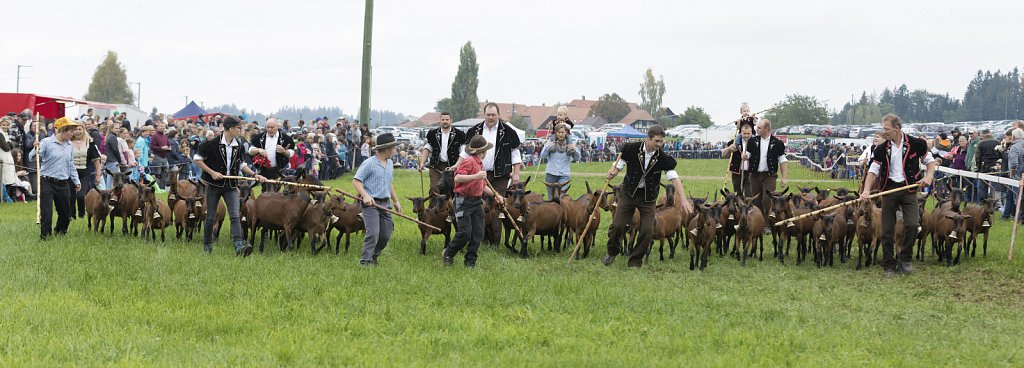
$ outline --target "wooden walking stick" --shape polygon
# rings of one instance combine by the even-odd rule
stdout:
[[[821,213],[833,210],[839,208],[852,205],[860,202],[866,200],[901,191],[916,188],[921,186],[921,183],[917,183],[873,194],[866,198],[860,198],[850,201],[841,203],[820,209],[795,217],[779,221],[774,224],[776,226],[781,226],[782,224],[789,223]]]
[[[421,168],[419,171],[420,184],[422,185],[420,186],[421,192],[421,197],[425,197],[424,190],[423,173]]]
[[[1014,221],[1013,229],[1011,237],[1011,242],[1009,247],[1008,258],[1009,262],[1013,260],[1014,247],[1019,221],[1022,203],[1021,199],[1022,199],[1020,187],[1018,187],[1015,214],[1012,220]]]
[[[511,222],[516,232],[523,238],[525,243],[525,235],[518,226],[515,219],[511,215],[508,211],[505,205],[501,205],[500,207],[505,215]],[[491,185],[489,181],[485,180],[484,181],[487,186],[495,195],[499,195],[495,188]]]
[[[35,121],[36,125],[34,141],[35,139],[35,157],[37,173],[36,178],[36,206],[37,211],[36,224],[41,224],[41,198],[40,194],[41,190],[41,158],[39,152],[40,151],[39,147],[40,125],[40,115],[37,111]]]
[[[264,182],[275,184],[286,185],[329,191],[335,191],[345,196],[356,200],[361,203],[362,199],[357,196],[333,187],[310,184],[296,183],[269,179]],[[419,220],[374,203],[373,207],[383,210],[391,214],[411,221],[439,232],[442,230],[432,225],[419,221]],[[229,179],[253,181],[258,181],[258,179],[239,176],[223,176],[224,179]]]
[[[602,199],[609,189],[612,178],[608,178],[596,201],[594,211],[591,213],[587,223],[581,235],[577,240],[573,250],[568,260],[567,265],[570,265],[577,254],[584,238],[585,238],[594,219],[600,209],[600,204]],[[621,153],[619,153],[613,163],[612,167],[616,167],[621,158]]]

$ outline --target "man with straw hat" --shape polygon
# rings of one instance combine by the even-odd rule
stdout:
[[[378,257],[389,241],[394,228],[393,220],[389,212],[378,209],[374,204],[387,208],[392,208],[398,212],[402,212],[398,197],[392,183],[394,172],[393,161],[389,158],[394,155],[398,143],[392,133],[384,133],[376,136],[376,144],[373,148],[374,156],[368,158],[361,164],[354,177],[352,182],[362,200],[362,215],[365,229],[365,233],[361,257],[359,263],[363,266],[376,266]]]
[[[443,253],[443,261],[446,266],[451,266],[454,261],[454,256],[468,244],[463,264],[468,268],[476,267],[477,252],[484,235],[484,213],[482,207],[482,194],[487,194],[495,197],[496,202],[500,205],[504,202],[503,198],[486,186],[487,174],[483,169],[482,161],[487,151],[494,147],[483,136],[477,135],[472,138],[465,150],[469,156],[461,161],[455,172],[455,185],[454,189],[455,215],[457,223],[455,236]]]
[[[41,178],[39,190],[40,208],[40,240],[45,240],[53,233],[62,235],[66,234],[72,213],[70,208],[71,188],[76,192],[80,190],[81,184],[77,171],[73,164],[73,147],[71,141],[75,130],[80,124],[66,117],[62,117],[56,121],[54,127],[57,133],[36,143],[36,147],[41,164]],[[52,217],[52,210],[55,205],[58,217],[55,228],[51,229]]]

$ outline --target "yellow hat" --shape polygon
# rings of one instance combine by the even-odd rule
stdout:
[[[81,124],[70,119],[66,117],[62,117],[55,122],[54,127],[55,130],[58,131],[67,126],[81,126]]]

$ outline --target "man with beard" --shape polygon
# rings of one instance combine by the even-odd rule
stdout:
[[[443,171],[455,169],[461,161],[460,154],[463,150],[462,146],[466,143],[466,134],[460,130],[452,128],[452,119],[450,112],[442,112],[440,118],[440,127],[432,129],[427,133],[427,143],[422,149],[417,170],[422,171],[428,161],[430,184],[430,192],[438,192],[438,183],[442,175]]]

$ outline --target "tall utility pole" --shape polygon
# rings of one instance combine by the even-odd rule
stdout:
[[[136,107],[141,109],[141,102],[140,104],[141,98],[141,82],[127,82],[130,84],[136,84],[138,89],[136,90],[138,91],[136,97]]]
[[[17,78],[16,85],[16,93],[20,93],[20,69],[23,68],[30,68],[33,66],[25,65],[17,65],[17,73],[16,80]]]
[[[365,0],[364,28],[362,66],[361,90],[360,121],[363,124],[370,124],[370,101],[371,79],[372,22],[373,20],[373,0]]]
[[[184,95],[185,101],[185,106],[187,106],[189,102],[187,94],[185,97]]]

